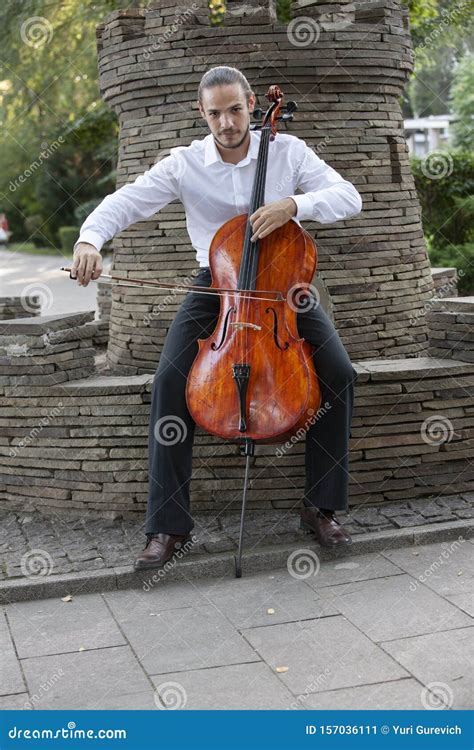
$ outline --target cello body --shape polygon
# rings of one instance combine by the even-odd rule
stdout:
[[[255,178],[248,214],[241,214],[225,222],[214,235],[209,252],[209,261],[212,278],[211,288],[232,290],[220,295],[220,311],[215,329],[209,338],[198,340],[199,349],[188,376],[186,390],[187,405],[193,420],[207,432],[229,441],[261,443],[283,442],[309,424],[320,406],[321,396],[319,384],[312,357],[313,347],[299,336],[297,326],[298,297],[311,283],[316,269],[317,249],[312,237],[292,219],[263,238],[251,242],[252,230],[248,217],[263,204],[269,139],[275,135],[274,121],[280,109],[282,94],[277,86],[272,86],[267,96],[274,103],[267,115],[261,138]]]

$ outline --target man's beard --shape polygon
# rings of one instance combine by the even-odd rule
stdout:
[[[248,126],[243,137],[242,138],[238,143],[230,145],[228,145],[219,140],[214,134],[213,136],[215,141],[224,148],[231,149],[235,149],[240,147],[246,138],[249,131],[249,126]]]

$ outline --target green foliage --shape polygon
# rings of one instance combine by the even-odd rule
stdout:
[[[430,260],[433,266],[453,266],[464,271],[458,287],[461,294],[472,294],[474,290],[474,153],[457,150],[443,152],[445,163],[450,165],[446,175],[438,179],[428,176],[432,170],[427,170],[425,159],[412,159],[412,166],[415,182],[422,208],[423,226],[430,250]]]
[[[467,151],[474,151],[474,57],[470,55],[466,55],[460,62],[455,71],[453,85],[451,91],[452,106],[456,119],[453,124],[454,145]]]
[[[292,10],[292,0],[276,0],[276,12],[279,23],[286,24],[291,20]]]
[[[61,248],[65,251],[70,253],[72,250],[74,245],[78,238],[79,232],[79,227],[71,226],[63,226],[65,227],[60,227],[58,232],[60,241]]]
[[[443,248],[430,250],[429,254],[430,262],[433,267],[454,267],[458,270],[459,278],[457,285],[458,291],[460,296],[469,296],[474,294],[474,242],[469,242],[462,245],[447,245]]]
[[[112,10],[130,5],[126,0],[95,0],[93,4],[70,0],[66,3],[52,3],[48,0],[5,0],[0,6],[0,122],[2,133],[2,147],[0,151],[0,210],[7,214],[14,240],[34,239],[35,243],[50,245],[58,242],[58,227],[75,223],[74,210],[78,204],[92,198],[100,198],[114,189],[118,126],[116,116],[102,103],[98,88],[95,28]],[[30,220],[35,217],[33,229]]]

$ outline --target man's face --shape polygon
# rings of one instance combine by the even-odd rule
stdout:
[[[248,103],[244,92],[240,84],[231,84],[203,89],[202,103],[198,103],[201,115],[206,121],[215,139],[222,147],[230,149],[237,148],[241,145],[247,136],[250,122],[250,113],[254,110],[255,100],[253,93],[249,98]]]

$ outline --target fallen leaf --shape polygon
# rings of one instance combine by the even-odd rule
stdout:
[[[80,651],[84,651],[85,649],[85,647],[81,646],[80,646],[78,650]]]
[[[268,608],[267,610],[267,614],[275,614],[275,610],[272,608]]]
[[[68,602],[72,601],[72,595],[68,595],[60,599],[64,602]]]
[[[276,667],[276,672],[281,673],[287,672],[289,669],[289,667],[285,666],[279,666],[281,667]]]

